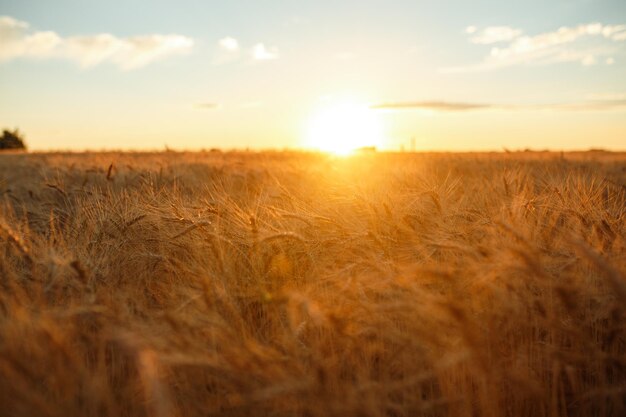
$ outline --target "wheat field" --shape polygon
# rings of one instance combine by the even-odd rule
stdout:
[[[456,154],[367,154],[344,158],[298,152],[166,152],[160,153],[0,154],[0,414],[7,416],[480,416],[545,417],[626,415],[626,154],[597,152],[559,153],[528,152]]]

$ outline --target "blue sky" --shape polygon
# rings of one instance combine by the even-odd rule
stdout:
[[[0,125],[24,130],[33,149],[161,148],[166,145],[177,148],[243,147],[276,148],[303,146],[309,121],[333,102],[349,99],[374,107],[386,133],[381,147],[397,149],[415,136],[420,149],[490,149],[535,147],[561,149],[600,147],[626,149],[626,1],[536,1],[514,2],[482,1],[178,1],[0,1],[0,90]]]

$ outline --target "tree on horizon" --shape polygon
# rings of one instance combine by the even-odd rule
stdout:
[[[17,129],[12,130],[4,129],[1,137],[0,138],[0,150],[10,150],[21,149],[25,150],[26,146],[23,134]]]

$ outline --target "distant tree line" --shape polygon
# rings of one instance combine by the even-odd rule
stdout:
[[[4,129],[1,137],[0,138],[0,150],[7,150],[26,149],[26,147],[23,134],[17,129],[11,130]]]

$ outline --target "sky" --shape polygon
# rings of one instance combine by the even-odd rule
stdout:
[[[347,140],[351,146],[370,145],[389,150],[410,149],[413,141],[417,150],[587,149],[592,148],[626,150],[626,0],[430,1],[411,0],[359,1],[234,0],[224,1],[107,0],[0,0],[0,127],[21,129],[31,150],[165,149],[249,148],[253,149],[322,148]]]

